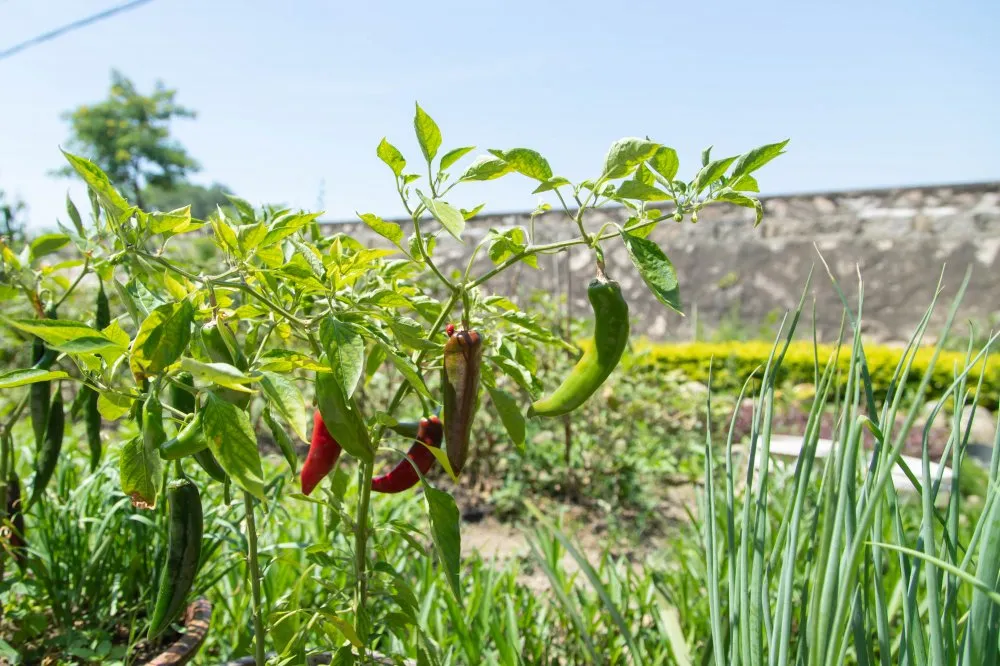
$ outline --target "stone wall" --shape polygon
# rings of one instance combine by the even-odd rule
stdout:
[[[1000,311],[1000,182],[762,197],[765,213],[762,226],[752,229],[752,211],[730,206],[713,206],[701,212],[698,224],[663,222],[649,236],[663,248],[676,267],[687,318],[668,311],[654,299],[642,283],[619,242],[607,242],[608,272],[622,284],[635,317],[635,331],[659,339],[692,339],[696,328],[710,332],[727,321],[739,320],[746,328],[772,330],[774,321],[797,304],[810,269],[815,268],[809,298],[815,299],[818,327],[825,340],[837,334],[843,309],[820,259],[821,254],[853,303],[856,299],[859,269],[865,285],[864,316],[867,334],[879,340],[906,340],[930,303],[943,268],[943,297],[937,308],[935,322],[941,321],[968,268],[973,272],[959,317],[988,327]],[[535,288],[552,294],[554,307],[559,295],[567,296],[575,314],[587,314],[584,286],[594,272],[592,256],[576,249],[564,255],[540,257],[538,272],[524,265],[503,274],[488,283],[489,290],[523,300]],[[470,249],[493,227],[528,226],[526,214],[482,215],[468,223],[464,246],[444,237],[435,256],[445,267],[465,267]],[[575,228],[563,213],[551,212],[535,218],[536,242],[544,243],[572,237]],[[373,247],[386,244],[362,223],[329,223],[326,229],[349,232]],[[626,216],[623,209],[606,209],[590,213],[587,226],[594,230],[609,221],[622,222]],[[482,252],[475,270],[486,271],[491,265]]]

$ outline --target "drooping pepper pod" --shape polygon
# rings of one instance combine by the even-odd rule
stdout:
[[[167,556],[161,571],[154,608],[150,618],[148,638],[153,639],[165,632],[182,611],[187,597],[190,592],[197,574],[200,556],[203,527],[203,515],[199,492],[195,484],[187,478],[181,478],[168,484],[167,497],[169,505],[169,523]]]
[[[450,465],[456,475],[460,473],[467,460],[472,423],[479,404],[480,371],[482,354],[482,338],[475,330],[456,331],[445,343],[442,373],[443,418],[446,448]]]
[[[443,426],[438,416],[431,416],[420,420],[415,437],[418,441],[413,444],[408,451],[406,459],[400,461],[387,473],[373,478],[371,487],[373,491],[381,493],[400,493],[413,487],[420,481],[420,476],[425,474],[430,470],[435,460],[434,454],[427,447],[440,448],[443,437]]]
[[[227,475],[208,446],[208,441],[204,438],[200,411],[180,429],[174,437],[164,442],[160,449],[161,458],[172,460],[191,455],[211,478],[221,483],[226,483]],[[180,412],[191,415],[196,409],[196,397],[193,391],[194,387],[193,375],[183,372],[178,374],[176,384],[171,385],[171,404]]]
[[[300,472],[300,479],[303,494],[308,495],[312,492],[322,479],[328,475],[336,463],[341,453],[341,446],[332,436],[326,426],[320,411],[316,410],[314,414],[314,423],[309,450]]]
[[[35,472],[29,504],[33,505],[41,496],[52,477],[59,459],[64,436],[65,422],[65,414],[61,391],[57,386],[51,403],[49,407],[45,434],[42,446],[35,460]]]
[[[101,431],[102,421],[98,406],[99,394],[92,388],[86,386],[81,389],[84,393],[83,402],[83,411],[90,457],[91,471],[96,470],[102,456],[102,448]],[[100,331],[107,327],[110,323],[110,312],[108,298],[103,288],[103,284],[99,283],[99,288],[96,305],[95,328]]]
[[[591,281],[588,287],[588,296],[594,312],[595,321],[593,338],[589,347],[571,371],[551,394],[533,403],[527,414],[551,417],[566,414],[581,406],[604,382],[618,364],[629,340],[629,309],[618,283],[603,276],[599,276]]]
[[[51,399],[51,381],[31,383],[29,411],[35,437],[36,451],[40,452],[43,447],[47,427],[49,410]],[[57,355],[55,351],[48,348],[41,338],[35,337],[32,342],[32,357],[33,369],[49,370]],[[56,311],[53,306],[46,313],[48,318],[56,319]]]

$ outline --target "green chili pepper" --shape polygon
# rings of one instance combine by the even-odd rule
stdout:
[[[595,316],[595,325],[592,343],[562,383],[552,394],[537,401],[530,407],[528,415],[555,416],[566,414],[581,406],[603,383],[618,364],[628,342],[629,334],[629,309],[617,282],[599,276],[591,281],[587,291]]]
[[[298,459],[293,442],[271,413],[270,407],[266,407],[263,411],[263,418],[282,453],[291,468],[293,474],[297,471]]]
[[[155,452],[160,450],[167,439],[163,421],[163,407],[156,391],[151,391],[148,396],[143,406],[142,413],[142,431],[144,450],[148,452]]]
[[[48,411],[48,417],[43,444],[35,460],[35,475],[33,481],[32,493],[28,504],[33,505],[41,496],[52,477],[58,461],[63,441],[65,421],[65,416],[61,390],[57,387]]]
[[[207,448],[208,444],[202,435],[201,413],[196,413],[175,436],[165,441],[159,450],[160,457],[166,460],[176,460],[189,455],[193,455]]]
[[[444,346],[444,359],[442,371],[443,415],[446,449],[452,469],[456,475],[462,471],[468,457],[469,441],[474,416],[479,404],[479,385],[482,351],[482,338],[475,330],[454,332]]]
[[[211,478],[221,483],[226,483],[228,480],[228,476],[210,449],[207,447],[193,454],[194,459]]]
[[[92,388],[84,386],[82,390],[83,394],[83,407],[87,438],[90,455],[91,471],[96,470],[102,456],[102,447],[101,432],[102,422],[100,413],[98,409],[98,402],[99,394]],[[99,283],[99,289],[96,306],[95,328],[100,331],[107,327],[110,323],[110,313],[107,295],[103,288],[103,284]]]
[[[242,371],[246,371],[249,366],[246,358],[229,329],[213,320],[205,324],[201,329],[201,339],[208,355],[213,362],[231,365]],[[217,391],[220,397],[241,409],[245,409],[253,396],[247,393],[230,389],[221,389]],[[226,342],[227,337],[230,342]]]
[[[197,574],[200,556],[203,527],[203,515],[199,492],[195,484],[185,477],[172,482],[168,485],[169,521],[167,556],[161,570],[157,595],[149,627],[148,638],[153,639],[165,632],[183,610],[185,601],[190,592]]]
[[[332,373],[317,373],[316,382],[316,401],[323,421],[332,437],[351,455],[370,464],[374,461],[374,453],[365,420],[354,399],[347,399],[342,388]]]
[[[48,413],[51,397],[51,382],[44,381],[31,384],[30,389],[30,418],[32,423],[37,451],[41,451],[44,441],[48,417]],[[32,361],[35,367],[39,366],[46,354],[46,345],[41,339],[36,337],[32,343]]]

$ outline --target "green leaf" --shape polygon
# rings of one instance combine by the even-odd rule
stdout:
[[[406,164],[406,160],[400,151],[383,137],[378,146],[376,151],[377,155],[393,172],[396,177],[400,176]]]
[[[257,446],[256,436],[247,413],[213,394],[209,394],[202,413],[202,428],[209,447],[226,473],[242,488],[259,499],[264,499],[263,486],[264,482],[260,456]]]
[[[151,509],[156,507],[157,491],[162,472],[162,463],[158,452],[147,446],[142,436],[138,436],[126,442],[120,453],[119,464],[120,481],[123,492],[131,497],[132,504],[140,508]]]
[[[442,139],[440,131],[437,125],[429,115],[416,103],[416,111],[414,119],[414,126],[417,138],[425,158],[428,163],[432,161],[441,145]]]
[[[744,174],[744,175],[734,179],[729,185],[730,188],[734,190],[741,191],[760,192],[757,180],[752,176],[748,174]]]
[[[603,172],[601,178],[606,179],[624,178],[633,172],[639,164],[651,158],[660,146],[656,143],[645,139],[631,137],[621,139],[612,144],[606,157]]]
[[[513,171],[513,167],[503,160],[493,156],[481,156],[469,166],[465,173],[460,178],[461,181],[487,181],[499,178]]]
[[[783,153],[785,146],[789,143],[789,139],[777,143],[769,144],[754,149],[740,156],[733,169],[733,177],[737,178],[743,175],[752,173],[758,170],[769,162]]]
[[[195,310],[189,299],[178,302],[164,304],[154,309],[142,323],[133,342],[130,363],[134,370],[139,369],[144,376],[156,375],[178,360],[188,345]]]
[[[181,360],[181,368],[190,373],[196,378],[228,388],[248,393],[252,392],[245,385],[257,381],[254,377],[248,376],[233,365],[221,362],[204,363],[184,356]]]
[[[426,339],[424,328],[415,320],[409,317],[403,316],[395,316],[388,322],[394,336],[405,345],[417,349],[434,349],[438,347],[435,343]]]
[[[320,216],[320,213],[302,213],[300,214],[288,214],[280,217],[271,223],[266,234],[259,244],[259,247],[264,248],[268,247],[295,233],[309,225]]]
[[[536,188],[532,193],[535,194],[557,189],[559,187],[570,184],[569,180],[565,178],[556,176],[548,179]]]
[[[14,370],[0,375],[0,389],[8,389],[39,382],[67,378],[70,376],[64,371],[51,371],[39,368],[29,368]]]
[[[416,367],[410,359],[396,352],[380,341],[379,342],[385,349],[387,356],[392,362],[396,368],[411,385],[416,390],[422,395],[428,399],[433,401],[435,399],[430,392]]]
[[[456,162],[474,149],[471,145],[470,147],[460,147],[447,152],[440,160],[439,170],[444,171]]]
[[[654,170],[668,182],[673,180],[677,173],[679,166],[679,159],[676,151],[672,148],[665,146],[660,146],[649,160],[650,167]]]
[[[430,199],[417,189],[416,193],[433,217],[457,240],[461,241],[461,236],[465,228],[465,219],[461,212],[443,201]]]
[[[654,186],[635,180],[629,180],[621,183],[616,193],[616,197],[644,201],[660,201],[671,200],[674,198],[670,194]]]
[[[156,212],[148,214],[148,223],[150,232],[154,234],[160,234],[188,226],[192,223],[191,206],[188,205],[169,212]]]
[[[679,313],[683,315],[676,272],[672,264],[657,244],[647,239],[634,235],[622,230],[621,235],[630,256],[644,281],[660,302]]]
[[[37,237],[30,244],[32,258],[38,258],[56,252],[71,241],[70,237],[64,234],[45,234]]]
[[[234,195],[225,194],[226,197],[231,203],[236,210],[241,220],[244,224],[252,224],[256,222],[256,217],[253,207],[250,203],[243,199]]]
[[[405,250],[402,245],[404,234],[400,225],[387,221],[376,215],[369,213],[362,214],[358,213],[359,218],[374,231],[391,242],[405,252]]]
[[[525,420],[513,396],[501,389],[492,387],[488,389],[493,403],[508,434],[518,449],[523,450],[525,441]]]
[[[723,176],[728,168],[737,158],[734,156],[711,162],[699,171],[694,181],[692,189],[695,194],[699,193],[711,184]]]
[[[714,197],[716,201],[725,202],[755,210],[755,220],[754,227],[756,228],[762,220],[763,216],[763,210],[762,205],[758,199],[744,195],[740,193],[732,191],[727,188],[718,192]]]
[[[107,392],[99,394],[97,406],[102,418],[108,421],[116,421],[130,411],[133,401],[131,397],[116,393]]]
[[[633,180],[642,184],[650,186],[655,186],[656,181],[650,169],[643,163],[636,168],[636,170],[633,175]]]
[[[703,150],[701,154],[701,162],[703,167],[707,166],[711,160],[711,152],[714,146],[709,146]]]
[[[308,425],[306,405],[301,392],[293,381],[287,376],[271,372],[263,372],[260,384],[263,391],[269,399],[271,408],[275,411],[287,422],[298,437],[304,441],[308,441],[307,433]]]
[[[461,549],[461,538],[458,508],[453,497],[445,492],[425,484],[424,493],[431,525],[432,537],[440,559],[445,568],[446,577],[456,598],[460,601],[461,593],[459,577]]]
[[[86,236],[85,230],[83,226],[81,217],[79,212],[73,201],[71,199],[67,192],[66,203],[67,212],[78,234],[82,237]]]
[[[628,219],[624,227],[631,235],[642,238],[647,238],[659,223],[651,223],[651,220],[647,219],[643,219],[633,216]],[[646,225],[637,228],[640,225]]]
[[[122,353],[123,349],[120,345],[102,333],[84,324],[66,320],[40,319],[36,320],[26,319],[14,320],[0,315],[0,321],[11,327],[39,337],[51,348],[61,352],[76,354],[90,354],[106,352]]]
[[[365,345],[364,340],[357,330],[341,322],[334,317],[330,316],[324,318],[320,328],[320,338],[327,356],[328,363],[342,391],[348,399],[353,395],[364,368],[364,357]]]
[[[65,151],[61,152],[73,168],[83,179],[102,205],[117,221],[121,221],[127,214],[131,213],[132,208],[124,198],[114,189],[105,173],[91,161],[71,154]]]
[[[546,159],[536,151],[525,148],[515,148],[496,156],[501,158],[515,171],[525,176],[541,181],[547,181],[553,177],[552,169]]]
[[[338,381],[331,373],[325,372],[316,374],[315,387],[316,402],[323,419],[330,432],[347,453],[370,464],[374,459],[374,451],[365,419],[355,401],[346,398]]]

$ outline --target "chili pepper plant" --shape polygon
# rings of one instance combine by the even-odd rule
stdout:
[[[2,295],[25,299],[33,317],[0,315],[0,322],[33,349],[32,365],[2,375],[0,384],[17,402],[3,426],[0,479],[7,479],[15,461],[9,433],[19,418],[31,419],[36,440],[26,510],[47,502],[46,487],[59,464],[65,418],[62,392],[76,388],[94,468],[110,448],[118,455],[121,490],[156,521],[166,545],[155,595],[147,601],[148,635],[154,640],[176,621],[196,587],[203,535],[217,527],[204,521],[198,484],[188,476],[196,465],[245,508],[246,572],[252,597],[256,664],[264,665],[270,631],[292,616],[328,625],[332,644],[341,663],[372,660],[371,648],[385,632],[405,635],[425,664],[440,658],[422,631],[419,610],[402,590],[409,589],[379,557],[372,507],[381,492],[421,492],[437,565],[461,608],[459,512],[454,498],[426,477],[434,463],[458,481],[468,457],[473,420],[485,409],[495,412],[515,445],[524,446],[526,418],[564,417],[590,400],[616,367],[629,339],[629,307],[603,256],[608,244],[623,243],[639,275],[663,306],[682,311],[678,277],[664,251],[648,236],[658,224],[696,222],[699,209],[714,203],[747,207],[763,218],[754,172],[782,153],[787,140],[717,160],[706,149],[692,179],[678,179],[679,159],[674,149],[645,137],[616,140],[591,179],[575,182],[556,174],[542,154],[526,148],[492,150],[460,168],[474,147],[445,149],[435,121],[417,105],[413,124],[420,155],[407,157],[385,138],[376,147],[408,220],[404,225],[364,212],[359,218],[386,241],[386,247],[367,247],[354,237],[319,224],[320,213],[255,207],[240,197],[205,220],[194,219],[189,206],[168,212],[143,210],[129,202],[91,161],[65,152],[64,157],[89,188],[90,218],[86,225],[74,202],[67,200],[68,225],[19,249],[2,244]],[[587,292],[593,311],[593,340],[559,386],[541,387],[531,371],[538,345],[568,345],[507,297],[489,294],[490,281],[519,263],[537,269],[537,257],[585,247],[593,257],[594,275]],[[263,605],[261,570],[270,565],[258,548],[255,515],[270,502],[314,502],[338,518],[329,525],[351,536],[349,551],[318,543],[309,555],[338,563],[350,574],[348,586],[328,589],[329,601],[323,608],[290,608],[276,615]],[[558,207],[578,235],[555,243],[536,242],[533,220],[526,228],[491,229],[471,250],[465,271],[446,269],[434,251],[445,243],[469,244],[464,228],[484,206],[465,209],[453,203],[466,185],[515,175],[526,179],[533,194],[549,198],[535,213]],[[257,433],[266,427],[300,484],[278,497],[267,497]],[[60,307],[73,292],[94,289],[93,317],[60,318]],[[626,223],[588,229],[588,215],[595,208],[624,205],[631,214]],[[213,239],[217,261],[196,263],[183,248],[200,235]],[[351,470],[358,491],[352,507],[329,479],[335,469]],[[367,399],[365,386],[380,374],[395,387],[384,405]],[[121,442],[106,425],[133,421],[139,434]],[[396,601],[393,612],[374,611],[373,598],[388,595]],[[300,470],[294,441],[312,442]],[[481,251],[493,262],[487,270],[474,272]],[[282,650],[303,650],[294,639],[280,641]],[[416,537],[411,543],[419,556],[427,554]]]

